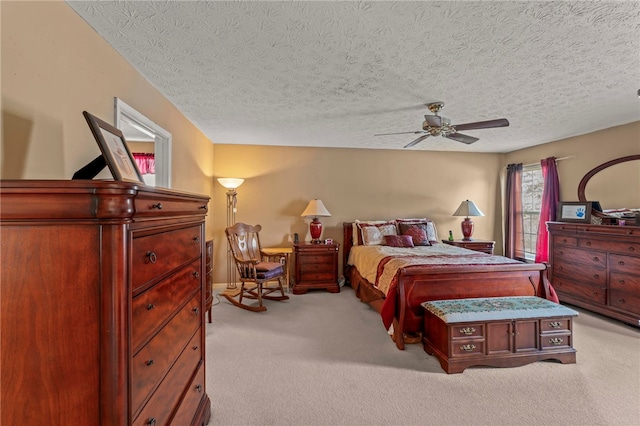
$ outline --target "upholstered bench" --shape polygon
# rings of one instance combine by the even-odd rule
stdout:
[[[559,304],[534,296],[528,297],[503,297],[459,299],[423,302],[424,318],[423,345],[426,352],[437,357],[443,369],[448,373],[459,373],[472,366],[514,367],[545,359],[554,359],[564,363],[576,363],[576,352],[572,345],[572,317],[579,315],[576,311]]]

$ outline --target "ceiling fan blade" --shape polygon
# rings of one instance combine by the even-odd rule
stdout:
[[[442,117],[433,115],[424,115],[425,119],[429,126],[434,127],[441,127],[442,125]]]
[[[453,140],[467,144],[471,144],[479,140],[479,138],[477,138],[470,136],[458,133],[453,133],[446,136],[445,137]]]
[[[417,144],[425,139],[431,135],[428,134],[426,134],[421,136],[415,140],[404,146],[403,148],[408,148],[413,146]]]
[[[470,130],[475,129],[481,129],[501,127],[505,127],[509,126],[509,121],[504,118],[500,119],[492,120],[478,122],[470,123],[456,125],[452,126],[458,131]]]
[[[374,136],[394,135],[405,134],[420,134],[425,132],[421,130],[422,131],[414,131],[406,132],[392,133],[378,134],[374,134]]]

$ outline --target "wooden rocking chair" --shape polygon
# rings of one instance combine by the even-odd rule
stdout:
[[[263,299],[280,301],[290,299],[284,294],[283,282],[286,278],[286,272],[284,267],[280,262],[267,262],[267,255],[262,252],[259,237],[260,225],[253,226],[242,223],[237,223],[225,230],[228,241],[239,275],[241,289],[237,299],[227,294],[222,295],[237,307],[256,312],[266,311],[268,309],[263,304]],[[258,300],[258,306],[243,303],[243,298]],[[268,281],[278,281],[278,287],[263,286]],[[278,290],[282,295],[269,295]]]

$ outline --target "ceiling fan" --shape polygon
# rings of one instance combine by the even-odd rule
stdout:
[[[439,116],[439,112],[444,106],[444,102],[435,102],[426,104],[427,108],[435,115],[425,115],[425,120],[422,125],[423,130],[419,131],[378,134],[373,136],[393,135],[402,134],[422,134],[422,135],[402,148],[408,148],[413,146],[424,140],[430,136],[442,136],[460,142],[467,144],[472,144],[480,139],[459,133],[457,131],[503,127],[509,126],[509,122],[506,118],[478,122],[455,125],[451,124],[449,119]]]

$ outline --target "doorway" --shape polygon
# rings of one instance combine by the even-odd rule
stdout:
[[[154,172],[142,174],[146,185],[167,188],[171,188],[171,155],[172,135],[116,96],[114,100],[115,108],[115,126],[122,131],[129,149],[133,153],[138,153],[146,155],[153,155],[155,167],[147,170]]]

